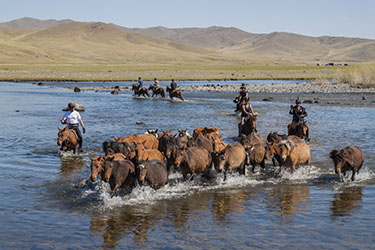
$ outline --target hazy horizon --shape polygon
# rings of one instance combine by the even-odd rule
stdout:
[[[8,22],[20,18],[29,17],[42,20],[53,19],[59,20],[66,19],[83,22],[100,22],[111,23],[130,28],[145,28],[159,26],[170,28],[189,28],[193,27],[202,28],[213,26],[234,27],[250,33],[262,33],[285,32],[317,37],[321,36],[354,37],[375,39],[375,31],[369,29],[371,23],[375,23],[375,16],[371,14],[375,6],[375,2],[366,0],[356,4],[351,1],[323,1],[305,2],[289,0],[285,1],[266,1],[258,2],[242,0],[235,1],[217,0],[180,2],[167,0],[161,2],[147,1],[108,1],[104,3],[100,1],[80,2],[69,0],[61,2],[50,2],[41,0],[31,1],[16,1],[2,3],[0,22]]]

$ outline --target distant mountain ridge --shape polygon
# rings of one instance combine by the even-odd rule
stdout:
[[[85,51],[96,58],[107,58],[104,60],[111,60],[110,55],[120,61],[120,55],[130,55],[132,49],[137,51],[135,58],[149,60],[165,60],[185,58],[192,61],[197,60],[241,60],[251,62],[292,62],[296,63],[303,62],[366,62],[375,61],[375,40],[368,39],[324,36],[320,37],[313,37],[283,32],[275,32],[267,34],[257,34],[249,33],[234,27],[226,27],[214,26],[206,28],[168,28],[161,26],[146,28],[127,28],[113,24],[95,23],[82,23],[69,20],[42,20],[31,18],[23,18],[0,24],[0,41],[4,40],[4,43],[12,41],[12,43],[3,44],[9,47],[17,47],[17,42],[21,42],[24,46],[29,45],[38,48],[42,51],[48,49],[59,54],[61,49],[64,53],[75,51],[78,47],[80,52]],[[1,51],[9,56],[11,53],[4,47]],[[90,49],[94,44],[99,48],[95,51]],[[41,44],[45,44],[42,49]]]
[[[44,20],[40,20],[35,18],[25,17],[23,18],[22,18],[3,23],[0,23],[0,28],[14,29],[23,30],[36,30],[45,29],[56,26],[60,24],[69,22],[73,22],[74,21],[69,19],[59,20],[52,19]]]
[[[142,29],[130,29],[130,30],[144,35],[157,37],[163,39],[187,45],[203,48],[213,49],[220,52],[227,52],[235,55],[266,60],[312,61],[375,61],[375,40],[358,38],[334,37],[327,36],[317,37],[313,37],[284,32],[275,32],[267,34],[257,34],[249,33],[233,27],[222,27],[214,26],[206,28],[193,28],[171,29],[160,26]]]
[[[229,57],[214,51],[179,44],[169,41],[143,35],[129,31],[112,24],[108,24],[97,22],[83,23],[85,22],[67,22],[45,29],[40,30],[22,31],[5,29],[0,31],[0,62],[50,62],[59,63],[63,62],[72,63],[113,63],[136,62],[163,62],[167,61],[184,62],[189,62],[230,61],[239,61],[234,57]]]

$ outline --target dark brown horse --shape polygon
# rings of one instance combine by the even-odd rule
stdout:
[[[309,136],[309,129],[307,125],[307,122],[298,122],[300,123],[294,122],[292,122],[288,124],[288,135],[293,135],[297,136],[302,139],[305,139],[305,141],[310,141]]]
[[[343,177],[346,175],[346,171],[352,171],[352,178],[351,176],[352,181],[354,181],[356,171],[358,175],[358,173],[362,166],[364,161],[364,157],[361,148],[358,146],[348,146],[343,149],[339,150],[334,149],[330,153],[330,158],[334,161],[335,169],[336,174],[339,174],[341,181],[343,181]]]
[[[59,132],[58,133],[57,145],[61,146],[60,149],[64,151],[68,151],[72,150],[74,154],[76,153],[77,149],[79,143],[78,142],[77,136],[73,130],[69,129],[66,127],[62,129],[58,127]]]
[[[241,123],[238,124],[239,128],[239,133],[240,135],[244,135],[248,136],[249,135],[253,132],[257,132],[256,123],[257,118],[257,114],[253,115],[249,115],[245,120],[244,124],[242,126]]]
[[[251,134],[247,136],[243,136],[240,140],[241,143],[244,147],[246,149],[247,155],[248,164],[252,164],[252,171],[254,174],[255,170],[255,167],[258,163],[264,171],[265,167],[265,154],[264,141],[261,135],[257,133],[253,132]]]
[[[138,165],[136,169],[139,174],[138,175],[138,180],[142,185],[146,185],[150,186],[155,189],[158,189],[167,184],[168,184],[168,174],[165,164],[157,160],[153,160],[151,161],[144,162]]]
[[[141,96],[141,95],[145,97],[148,96],[146,97],[150,97],[149,94],[147,90],[147,88],[141,87],[137,87],[137,85],[135,84],[132,85],[132,90],[134,91],[134,95],[136,95]]]
[[[182,96],[182,91],[180,89],[176,89],[172,90],[172,87],[171,89],[168,85],[166,89],[166,90],[169,94],[169,96],[172,100],[175,97],[181,99],[183,102],[184,100]]]
[[[126,156],[124,154],[120,153],[114,153],[116,154],[112,154],[110,157],[103,155],[95,158],[89,157],[89,158],[91,161],[90,167],[91,171],[91,175],[90,178],[92,182],[95,182],[96,181],[99,174],[100,174],[101,178],[104,179],[104,171],[105,173],[104,165],[106,160],[125,160],[126,158]]]
[[[157,87],[152,84],[151,84],[148,89],[148,90],[152,90],[152,97],[156,96],[157,97],[159,95],[164,98],[165,96],[165,92],[163,88],[161,87]]]

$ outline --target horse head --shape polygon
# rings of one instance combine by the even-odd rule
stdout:
[[[95,182],[97,179],[98,174],[100,173],[104,170],[103,166],[105,159],[105,157],[103,156],[102,156],[94,158],[90,157],[89,158],[91,161],[90,167],[91,171],[91,175],[90,177],[92,182]]]
[[[265,159],[267,159],[271,156],[276,154],[276,148],[277,150],[276,142],[271,142],[267,141],[266,143],[265,152]]]
[[[281,142],[277,144],[277,146],[280,150],[280,155],[283,161],[287,160],[286,159],[290,154],[293,150],[295,146],[295,143],[293,141],[289,140],[282,140]]]
[[[334,161],[335,169],[335,173],[340,175],[342,167],[345,165],[345,160],[343,156],[343,150],[339,150],[333,149],[330,153],[329,157]]]
[[[58,131],[57,145],[62,145],[63,143],[68,137],[67,135],[68,135],[66,128],[61,129],[61,128],[58,127],[59,133]]]

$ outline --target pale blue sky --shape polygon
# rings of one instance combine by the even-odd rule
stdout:
[[[266,0],[262,1],[242,0],[130,0],[45,0],[0,0],[0,23],[23,17],[32,17],[42,19],[72,19],[78,21],[96,21],[109,22],[128,27],[142,27],[163,26],[171,28],[190,27],[206,27],[215,25],[228,27],[233,26],[251,33],[268,33],[276,31],[282,31],[314,36],[328,35],[333,36],[359,37],[375,39],[375,0],[312,0],[308,1],[300,0]]]

